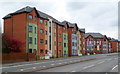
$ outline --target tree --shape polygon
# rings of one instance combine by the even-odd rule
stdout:
[[[19,40],[8,36],[4,34],[2,36],[2,49],[3,53],[6,52],[4,53],[16,52],[20,52],[22,50],[20,48],[22,44],[25,44],[23,42]]]

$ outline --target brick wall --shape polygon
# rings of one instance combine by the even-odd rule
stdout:
[[[29,60],[30,61],[36,60],[36,54],[34,53],[27,53],[29,54],[23,53],[6,53],[2,54],[2,61],[3,65],[5,63],[13,63],[18,62],[27,61],[27,57]]]

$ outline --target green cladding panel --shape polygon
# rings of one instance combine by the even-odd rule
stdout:
[[[37,46],[38,48],[37,43],[37,39],[38,41],[37,34],[37,24],[31,23],[28,22],[27,25],[26,29],[27,27],[26,32],[27,30],[26,35],[26,53],[30,51],[27,50],[32,49],[32,54],[34,51],[35,48],[37,52]],[[32,39],[32,43],[29,43],[29,37],[33,38]],[[31,31],[29,31],[29,26],[33,27],[31,29]]]
[[[64,57],[68,56],[68,34],[67,33],[63,33],[63,56],[66,56]]]

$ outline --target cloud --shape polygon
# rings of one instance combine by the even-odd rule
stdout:
[[[117,31],[118,23],[117,25],[118,21],[118,16],[117,12],[119,11],[117,11],[118,9],[116,1],[115,3],[113,2],[114,3],[110,2],[77,2],[77,5],[76,6],[72,6],[76,4],[72,3],[74,4],[68,3],[67,6],[67,11],[69,11],[69,15],[70,15],[72,19],[69,21],[73,21],[77,22],[79,27],[85,27],[87,33],[88,32],[99,32],[103,34],[107,34],[105,35],[113,37],[118,38],[118,29]],[[79,6],[82,6],[80,9]]]
[[[15,12],[17,10],[22,8],[26,6],[36,7],[39,10],[52,16],[58,20],[61,21],[66,20],[73,23],[77,23],[80,28],[85,28],[86,30],[86,32],[99,32],[108,36],[118,38],[118,31],[117,27],[118,19],[118,7],[117,2],[90,2],[86,0],[82,2],[79,0],[76,1],[72,0],[59,0],[61,1],[53,0],[52,1],[46,0],[40,0],[39,2],[35,1],[23,2],[0,2],[0,6],[1,6],[0,10],[2,11],[0,15],[0,18],[4,17],[6,15],[9,13]],[[3,24],[3,20],[1,19],[1,20]],[[113,0],[109,0],[111,1]]]

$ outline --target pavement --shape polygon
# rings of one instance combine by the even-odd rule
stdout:
[[[21,63],[9,65],[8,64],[3,66],[1,69],[3,70],[1,71],[6,73],[13,72],[118,72],[118,55],[115,53],[111,54],[99,54],[87,56],[77,57],[63,58],[48,60],[42,61],[32,62],[25,64],[27,63],[22,63],[21,65]]]

